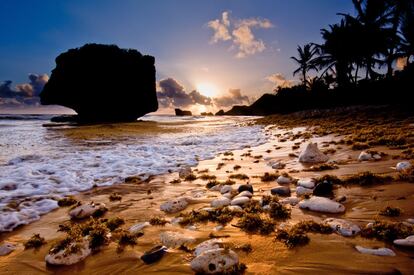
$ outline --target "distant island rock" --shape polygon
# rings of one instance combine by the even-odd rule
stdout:
[[[201,112],[201,116],[212,116],[215,115],[211,112]]]
[[[176,116],[192,116],[192,112],[191,111],[183,110],[182,110],[178,108],[176,108],[175,111]]]
[[[224,110],[222,109],[220,110],[214,114],[216,115],[214,116],[221,116],[225,114]]]
[[[132,121],[148,113],[157,111],[158,105],[156,93],[155,60],[154,56],[144,55],[134,49],[121,49],[115,45],[87,44],[79,48],[71,49],[59,55],[56,59],[56,67],[53,71],[49,80],[40,94],[41,104],[46,105],[61,105],[72,109],[77,112],[76,120],[85,121]]]

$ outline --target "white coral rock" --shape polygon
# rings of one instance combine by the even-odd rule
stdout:
[[[324,197],[312,196],[310,199],[304,200],[299,203],[299,208],[318,212],[331,213],[341,213],[345,212],[345,206],[337,202],[336,202]]]
[[[308,163],[320,163],[328,161],[329,157],[327,156],[318,149],[318,147],[317,143],[309,143],[304,150],[300,153],[299,158],[299,162]]]

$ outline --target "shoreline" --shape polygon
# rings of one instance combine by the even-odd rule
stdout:
[[[146,266],[139,259],[143,252],[149,249],[159,242],[159,233],[163,231],[181,232],[194,237],[198,243],[209,238],[209,234],[231,235],[223,241],[234,249],[240,257],[240,261],[247,265],[247,274],[262,273],[290,273],[294,272],[311,273],[321,269],[328,272],[393,272],[396,268],[403,273],[410,272],[413,250],[392,249],[397,253],[397,257],[383,257],[360,254],[354,249],[353,245],[377,246],[384,247],[384,242],[358,237],[347,238],[334,234],[329,235],[309,234],[311,240],[308,245],[290,249],[286,248],[282,243],[274,241],[274,234],[263,236],[259,234],[248,234],[235,227],[236,219],[219,231],[214,230],[217,224],[209,222],[205,224],[196,224],[196,231],[168,223],[164,226],[151,226],[144,229],[144,235],[138,239],[138,244],[133,247],[126,247],[122,253],[116,253],[116,244],[112,243],[78,264],[66,267],[48,267],[43,260],[53,241],[62,237],[64,233],[56,232],[58,225],[68,220],[67,208],[60,208],[43,216],[38,221],[1,235],[1,239],[18,244],[18,248],[7,256],[0,257],[0,267],[3,273],[49,273],[58,272],[62,274],[77,272],[87,274],[104,274],[118,272],[125,274],[140,272],[153,273],[192,273],[189,265],[190,253],[173,249],[159,262]],[[302,171],[307,167],[297,162],[297,157],[289,156],[289,153],[301,151],[309,140],[303,142],[303,134],[306,128],[294,128],[293,132],[273,126],[266,126],[266,133],[270,140],[260,146],[233,151],[226,156],[221,154],[212,159],[200,161],[198,165],[192,168],[195,175],[200,176],[199,171],[209,169],[208,174],[216,176],[218,180],[224,181],[232,174],[240,173],[247,175],[255,190],[253,199],[258,199],[272,188],[279,185],[274,182],[261,182],[260,178],[265,172],[272,173],[276,171],[267,164],[272,161],[281,161],[287,165],[278,172],[287,172],[294,178],[316,177],[328,174],[344,177],[366,171],[381,174],[395,175],[396,171],[390,168],[403,158],[393,159],[392,155],[400,155],[404,149],[392,149],[382,146],[374,146],[370,148],[389,154],[379,161],[358,162],[357,158],[361,150],[352,150],[350,144],[330,143],[332,140],[339,141],[344,137],[333,134],[311,138],[312,142],[317,142],[321,150],[334,149],[329,156],[331,161],[336,161],[338,169],[322,171]],[[126,229],[135,223],[148,221],[152,217],[160,217],[171,221],[177,214],[165,214],[159,210],[160,204],[172,198],[185,196],[200,197],[211,200],[219,196],[218,192],[209,191],[204,187],[208,180],[197,179],[191,182],[183,181],[177,184],[170,184],[172,180],[178,178],[177,173],[155,176],[149,183],[131,184],[123,183],[106,187],[99,187],[74,196],[78,200],[86,203],[90,201],[105,203],[109,210],[104,217],[108,218],[117,216],[124,219],[126,223],[122,227]],[[402,208],[403,212],[399,218],[381,217],[382,220],[399,221],[414,217],[414,208],[409,204],[414,198],[414,185],[404,181],[362,187],[357,185],[337,187],[335,197],[346,196],[345,206],[347,210],[343,215],[331,215],[298,209],[297,205],[291,207],[292,217],[286,221],[277,223],[277,228],[288,226],[303,220],[321,221],[327,217],[340,217],[354,222],[362,227],[367,223],[373,221],[382,207],[386,204]],[[23,250],[22,243],[34,233],[38,233],[49,242],[37,251]],[[209,203],[196,203],[187,207],[183,212],[206,207]],[[121,202],[110,202],[108,198],[114,191],[122,196]],[[248,253],[235,249],[244,244],[251,244],[252,252]],[[218,163],[226,163],[221,169],[216,170]],[[292,150],[292,146],[300,141],[299,148]],[[236,184],[244,183],[248,180],[236,180]],[[234,165],[241,165],[240,169],[235,170]],[[294,184],[290,184],[291,189],[294,194]],[[298,131],[303,131],[301,135],[296,135]]]

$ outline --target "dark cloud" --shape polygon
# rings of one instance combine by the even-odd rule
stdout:
[[[214,98],[214,103],[219,107],[229,107],[235,105],[243,105],[251,103],[248,96],[243,96],[240,89],[230,89],[227,95],[220,97],[218,97]]]
[[[36,74],[30,74],[29,77],[30,82],[16,85],[16,87],[12,89],[12,81],[8,80],[0,84],[0,106],[5,107],[16,107],[28,105],[39,105],[39,97],[38,97],[44,86],[47,82],[49,78],[47,74],[38,75]]]

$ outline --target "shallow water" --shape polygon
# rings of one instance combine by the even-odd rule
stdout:
[[[58,125],[48,123],[49,116],[0,116],[0,231],[9,231],[22,224],[26,224],[38,219],[40,215],[57,208],[57,200],[63,196],[90,189],[94,186],[107,186],[121,181],[128,176],[139,175],[143,178],[178,170],[183,165],[196,165],[199,160],[208,159],[223,151],[258,145],[263,143],[267,140],[260,126],[244,126],[246,122],[253,118],[239,117],[186,117],[164,116],[146,116],[134,123],[104,124],[80,126],[66,124]]]

